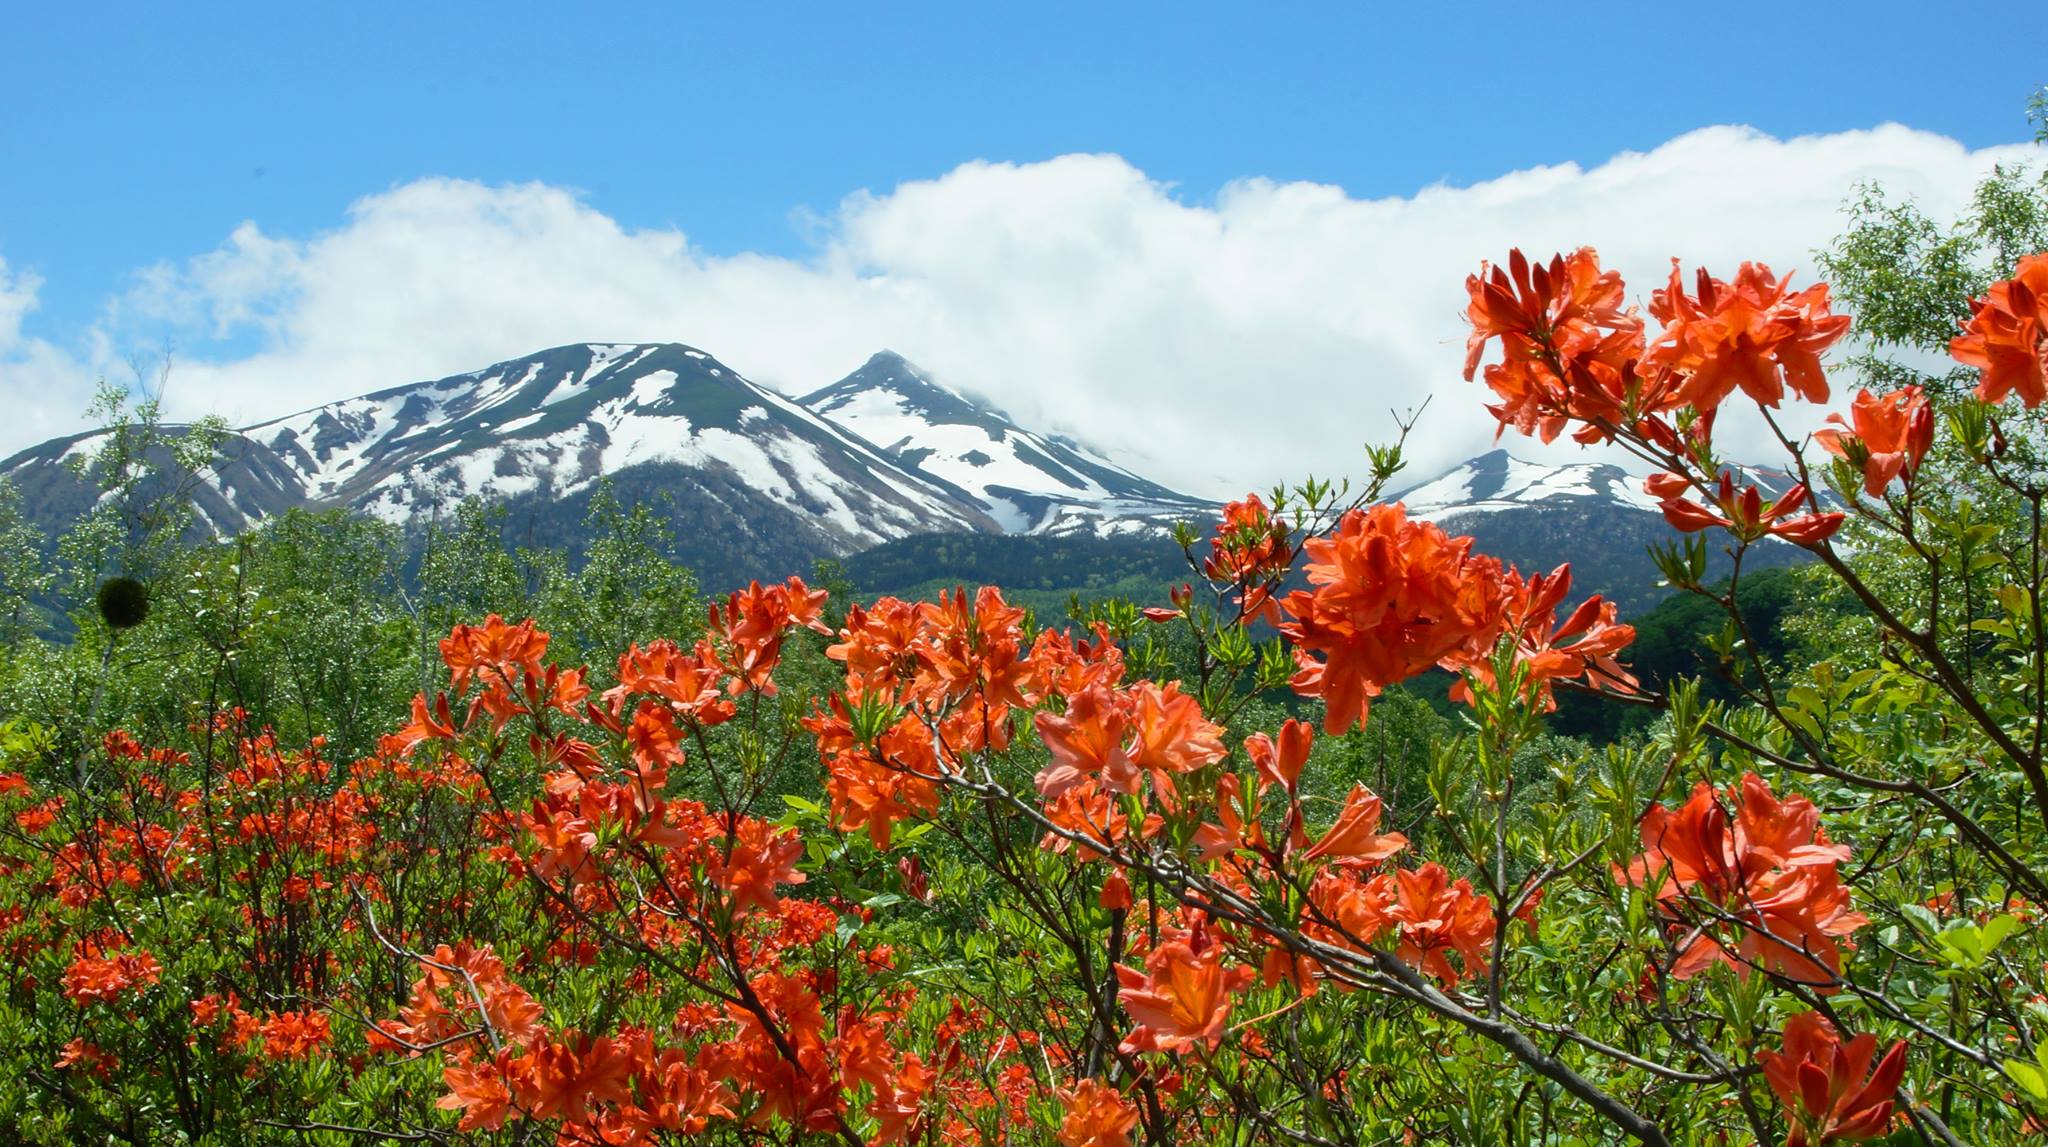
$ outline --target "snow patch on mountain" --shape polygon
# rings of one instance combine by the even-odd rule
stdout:
[[[1535,507],[1574,504],[1609,503],[1622,508],[1655,512],[1659,503],[1643,490],[1641,479],[1610,463],[1543,464],[1515,458],[1500,449],[1466,462],[1440,476],[1396,495],[1414,518],[1436,520],[1474,513],[1491,513]]]
[[[1206,516],[1214,506],[1153,484],[1073,441],[1025,431],[999,410],[939,382],[893,352],[881,352],[844,380],[799,399],[803,406],[860,436],[905,468],[955,490],[994,519],[1006,533],[1045,534],[1095,533],[1101,536],[1163,530],[1175,519]]]

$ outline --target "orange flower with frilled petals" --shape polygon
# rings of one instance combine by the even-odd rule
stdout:
[[[443,1079],[449,1091],[435,1103],[439,1109],[462,1112],[457,1128],[462,1131],[497,1130],[516,1115],[512,1107],[513,1096],[506,1078],[506,1065],[516,1053],[508,1047],[493,1058],[479,1061],[459,1059],[443,1067]]]
[[[1828,417],[1833,426],[1816,431],[1813,439],[1829,453],[1846,460],[1863,471],[1865,493],[1879,498],[1889,483],[1903,474],[1910,479],[1932,446],[1935,430],[1934,413],[1921,387],[1910,385],[1886,394],[1860,389],[1852,402],[1850,422],[1844,423],[1839,414]]]
[[[718,688],[723,671],[708,645],[701,643],[689,653],[664,638],[651,643],[644,649],[635,643],[618,660],[618,685],[603,693],[603,700],[614,714],[622,713],[624,698],[636,694],[650,695],[667,702],[678,715],[708,729],[733,717],[736,708]]]
[[[1951,341],[1949,349],[1955,359],[1982,372],[1976,396],[1986,403],[1997,403],[2016,390],[2029,410],[2048,400],[2048,251],[2021,258],[2013,278],[1993,284],[1984,298],[1972,301],[1972,318],[1964,324],[1964,333]]]
[[[1832,1025],[1819,1013],[1808,1011],[1792,1018],[1785,1025],[1781,1051],[1756,1053],[1767,1082],[1783,1107],[1791,1126],[1785,1147],[1814,1147],[1871,1140],[1883,1136],[1891,1126],[1898,1088],[1905,1067],[1906,1043],[1896,1041],[1872,1070],[1877,1038],[1867,1031],[1844,1045]]]
[[[1470,553],[1471,538],[1453,538],[1430,522],[1409,520],[1400,502],[1347,512],[1331,536],[1306,541],[1308,590],[1296,590],[1281,603],[1290,619],[1277,628],[1294,643],[1299,670],[1291,682],[1298,693],[1322,697],[1326,703],[1325,731],[1336,735],[1365,719],[1370,699],[1385,688],[1443,662],[1484,655],[1500,632],[1503,602],[1498,561]]]
[[[1143,973],[1124,965],[1116,966],[1122,1005],[1136,1026],[1120,1046],[1127,1053],[1142,1051],[1181,1052],[1197,1046],[1212,1050],[1221,1043],[1232,1004],[1231,993],[1248,987],[1255,974],[1248,966],[1225,970],[1221,943],[1199,926],[1187,938],[1167,940],[1148,952]]]
[[[1179,691],[1178,683],[1169,683],[1163,688],[1149,681],[1133,686],[1134,705],[1133,726],[1135,737],[1130,755],[1134,767],[1151,775],[1155,786],[1171,806],[1175,796],[1174,775],[1189,773],[1222,759],[1228,753],[1221,740],[1222,728],[1206,719],[1196,698]],[[1119,778],[1112,774],[1106,777],[1115,788]]]
[[[1335,823],[1303,856],[1310,861],[1326,859],[1353,866],[1367,865],[1389,858],[1407,846],[1408,839],[1401,833],[1379,834],[1378,827],[1382,811],[1382,800],[1362,784],[1355,784]]]
[[[1131,1147],[1131,1134],[1139,1120],[1139,1111],[1112,1086],[1094,1079],[1086,1079],[1061,1096],[1066,1109],[1057,1134],[1061,1147]]]
[[[1666,327],[1651,340],[1644,357],[1645,370],[1665,374],[1675,381],[1674,398],[1704,412],[1715,408],[1738,388],[1763,407],[1777,407],[1787,387],[1806,401],[1825,402],[1829,392],[1819,355],[1847,332],[1851,318],[1830,312],[1828,287],[1820,282],[1795,293],[1764,264],[1744,262],[1731,283],[1716,279],[1700,269],[1695,294],[1687,295],[1676,258],[1666,288],[1654,292],[1649,311]]]
[[[803,884],[807,878],[794,865],[804,854],[804,844],[795,829],[779,829],[763,820],[748,818],[741,821],[731,843],[729,856],[713,866],[712,877],[729,892],[736,907],[773,912],[779,902],[774,890],[777,886]]]
[[[74,1003],[82,1007],[90,1003],[112,1001],[127,992],[137,991],[159,981],[161,974],[161,965],[151,952],[141,950],[117,952],[111,955],[100,955],[98,946],[89,946],[73,959],[63,976],[63,994]]]
[[[1531,265],[1519,249],[1511,252],[1507,269],[1482,264],[1481,274],[1467,278],[1469,324],[1465,379],[1472,380],[1488,340],[1500,339],[1504,361],[1486,366],[1483,382],[1502,400],[1488,407],[1502,426],[1551,442],[1572,419],[1585,423],[1574,437],[1587,443],[1608,437],[1614,427],[1668,406],[1661,389],[1644,385],[1635,372],[1643,347],[1642,323],[1633,310],[1623,306],[1624,286],[1618,273],[1600,268],[1596,251],[1589,247],[1554,257],[1548,265]]]
[[[747,589],[730,594],[723,606],[714,604],[709,609],[710,629],[723,641],[727,666],[735,676],[727,687],[734,696],[751,690],[772,697],[777,691],[771,675],[779,662],[784,635],[792,627],[804,627],[829,635],[830,629],[822,622],[822,610],[828,596],[826,590],[811,591],[800,577],[792,576],[784,584],[766,587],[752,581]]]
[[[450,692],[460,694],[472,679],[483,678],[487,690],[508,687],[526,674],[539,675],[550,637],[538,629],[530,618],[515,625],[507,624],[501,616],[492,613],[481,626],[458,625],[439,644],[442,659],[451,672]]]
[[[1033,721],[1053,760],[1034,779],[1040,794],[1049,800],[1056,799],[1086,779],[1099,778],[1125,792],[1138,775],[1126,742],[1130,717],[1122,696],[1108,686],[1094,685],[1069,696],[1064,716],[1042,711]]]
[[[1246,751],[1258,773],[1261,791],[1277,784],[1291,795],[1296,791],[1300,774],[1309,757],[1313,740],[1312,726],[1290,717],[1283,725],[1277,742],[1265,732],[1253,733],[1245,742]]]
[[[1547,712],[1555,710],[1553,683],[1584,678],[1592,686],[1622,692],[1633,690],[1637,683],[1615,656],[1635,639],[1634,627],[1618,622],[1617,606],[1595,594],[1583,602],[1560,624],[1555,615],[1569,591],[1572,573],[1566,564],[1549,573],[1526,578],[1511,568],[1501,581],[1506,600],[1503,627],[1513,636],[1516,662],[1522,672],[1522,690]],[[1490,657],[1469,658],[1458,667],[1490,686],[1495,678]],[[1472,695],[1463,678],[1452,686],[1451,699],[1470,703]]]
[[[1686,978],[1720,962],[1746,972],[1754,964],[1827,990],[1840,967],[1842,941],[1869,920],[1853,910],[1848,889],[1839,882],[1838,866],[1851,855],[1846,847],[1831,843],[1818,822],[1818,810],[1804,797],[1777,798],[1761,778],[1750,773],[1727,793],[1737,803],[1733,818],[1710,785],[1702,781],[1677,811],[1654,805],[1639,827],[1646,852],[1615,876],[1624,883],[1651,889],[1670,918],[1683,923],[1700,916],[1670,969],[1676,978]],[[1717,937],[1721,917],[1732,917],[1740,931],[1731,948]]]
[[[1216,534],[1210,539],[1210,554],[1203,562],[1202,573],[1211,581],[1238,587],[1241,617],[1272,620],[1273,610],[1268,581],[1286,571],[1294,555],[1288,543],[1292,527],[1272,514],[1260,496],[1253,492],[1240,501],[1226,503]]]
[[[331,1042],[331,1027],[327,1016],[317,1011],[282,1011],[263,1022],[259,1030],[264,1044],[264,1055],[275,1060],[301,1060]]]
[[[1394,893],[1385,916],[1399,928],[1398,953],[1403,960],[1454,986],[1462,976],[1446,956],[1453,951],[1460,956],[1464,975],[1484,975],[1497,923],[1490,901],[1474,892],[1468,880],[1450,881],[1448,871],[1432,861],[1413,871],[1397,870],[1394,874]]]

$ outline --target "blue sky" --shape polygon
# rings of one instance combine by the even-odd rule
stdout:
[[[297,235],[336,225],[351,200],[424,175],[543,182],[580,189],[594,206],[629,226],[675,226],[710,253],[802,251],[801,209],[828,210],[849,192],[938,175],[967,159],[1034,161],[1069,152],[1113,152],[1197,201],[1240,176],[1336,183],[1357,197],[1405,194],[1437,181],[1468,182],[1538,163],[1598,160],[1712,123],[1743,123],[1783,136],[1902,122],[1977,146],[2020,138],[2025,93],[2048,77],[2048,62],[2026,36],[1970,36],[1967,45],[1930,27],[1925,4],[1778,4],[1765,16],[1689,5],[1367,4],[839,4],[215,4],[21,4],[0,41],[0,256],[45,281],[30,329],[55,336],[83,322],[132,269],[209,250],[243,219]]]
[[[1039,427],[1079,434],[1156,478],[1217,495],[1317,470],[1344,473],[1394,409],[1437,395],[1418,468],[1452,464],[1489,445],[1494,428],[1459,373],[1461,282],[1480,260],[1594,243],[1643,296],[1677,256],[1724,272],[1742,258],[1801,268],[1840,226],[1843,198],[1869,180],[1952,216],[1993,163],[2048,164],[2022,113],[2048,62],[2020,28],[2039,21],[2035,3],[1978,3],[1963,34],[1907,3],[1684,6],[1266,4],[466,5],[461,4],[14,5],[0,37],[0,451],[76,429],[94,380],[165,347],[177,362],[171,414],[219,413],[240,424],[577,340],[690,341],[764,384],[797,393],[830,383],[885,346]]]

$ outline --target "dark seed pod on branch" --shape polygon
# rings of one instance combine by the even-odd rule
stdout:
[[[149,609],[149,589],[144,583],[130,577],[115,577],[104,582],[97,592],[97,607],[102,617],[111,628],[118,630],[131,628],[140,624],[146,619]]]

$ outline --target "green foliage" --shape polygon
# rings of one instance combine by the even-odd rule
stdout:
[[[2038,174],[2001,166],[1975,190],[1971,206],[1962,218],[1949,223],[1936,220],[1911,201],[1898,201],[1877,185],[1862,185],[1848,206],[1849,226],[1835,242],[1816,254],[1819,270],[1843,309],[1857,316],[1853,332],[1863,348],[1846,365],[1870,384],[1885,390],[1916,383],[1950,397],[1974,384],[1974,373],[1946,361],[1945,349],[1970,314],[1969,300],[1981,296],[1991,282],[2010,275],[2019,257],[2048,247],[2048,170]],[[1930,367],[1930,354],[1941,354],[1939,370]]]

